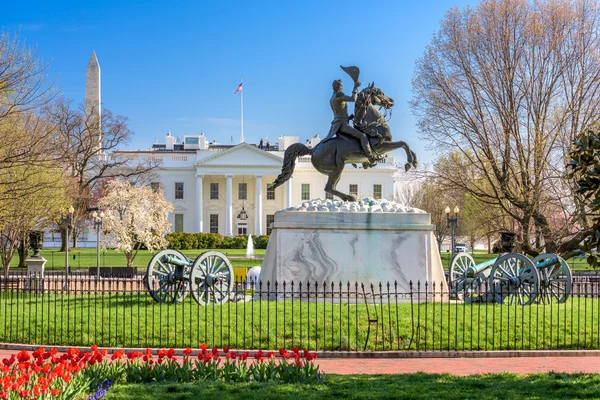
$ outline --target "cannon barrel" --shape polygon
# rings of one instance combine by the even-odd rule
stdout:
[[[555,265],[560,264],[560,260],[558,256],[553,254],[552,256],[551,256],[546,259],[540,261],[535,264],[536,268],[541,269],[542,269]]]
[[[184,261],[169,255],[167,255],[163,257],[164,261],[170,264],[176,265],[182,267],[184,267],[192,264],[192,260],[187,259],[186,261]]]
[[[495,263],[497,259],[498,258],[493,258],[495,259],[492,259],[468,268],[467,272],[467,276],[470,277],[474,277],[479,273],[487,269],[492,267]]]

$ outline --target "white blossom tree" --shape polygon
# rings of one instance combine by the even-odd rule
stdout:
[[[139,249],[143,246],[152,251],[166,248],[168,242],[165,237],[170,231],[170,223],[167,215],[174,210],[173,204],[166,200],[162,192],[145,186],[136,186],[126,181],[114,180],[107,183],[105,195],[100,199],[98,206],[105,214],[103,228],[109,232],[105,245],[124,252],[127,260],[127,266],[131,267]]]

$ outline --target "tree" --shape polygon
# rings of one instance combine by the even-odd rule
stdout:
[[[47,80],[48,64],[44,64],[37,55],[35,51],[22,44],[17,34],[11,34],[3,31],[0,35],[0,120],[18,113],[28,112],[33,113],[48,103],[55,93],[51,84]]]
[[[171,224],[168,219],[168,214],[174,210],[173,204],[166,200],[161,190],[154,190],[146,186],[136,186],[126,181],[114,179],[106,184],[106,193],[100,200],[98,205],[105,213],[103,225],[108,234],[108,245],[124,252],[127,260],[127,266],[131,267],[139,249],[143,246],[151,251],[167,248],[168,242],[165,237],[170,231]]]
[[[58,137],[64,151],[61,157],[63,165],[74,184],[74,189],[72,193],[72,204],[75,210],[73,217],[73,247],[76,247],[78,236],[85,227],[85,222],[90,212],[96,209],[96,201],[102,188],[102,183],[113,178],[130,179],[138,179],[148,174],[157,166],[157,162],[133,160],[111,154],[115,150],[129,142],[133,134],[127,125],[128,119],[119,115],[115,116],[109,110],[103,109],[99,122],[94,108],[88,105],[87,110],[84,105],[74,107],[71,102],[61,98],[54,103],[49,113],[52,124],[56,127]],[[63,239],[62,252],[65,247],[64,226],[61,225]]]
[[[431,215],[431,223],[435,225],[434,233],[438,246],[439,251],[442,252],[442,243],[450,235],[450,229],[448,226],[447,219],[444,209],[450,204],[454,205],[454,201],[449,198],[448,194],[438,183],[434,178],[427,178],[417,190],[412,198],[412,202],[411,206],[424,210]]]
[[[518,223],[521,250],[533,256],[543,251],[555,252],[567,257],[575,253],[579,243],[590,233],[590,225],[582,206],[582,198],[573,192],[573,184],[564,167],[570,142],[584,129],[600,119],[600,70],[599,5],[590,1],[568,1],[484,0],[475,7],[449,10],[425,53],[417,62],[413,82],[414,98],[411,104],[417,117],[421,135],[444,156],[459,151],[461,158],[449,158],[443,167],[436,170],[443,185],[460,188],[484,204],[500,209]],[[475,171],[472,175],[464,175],[465,170]]]
[[[31,188],[37,188],[17,201],[7,201],[0,213],[0,254],[5,279],[8,277],[11,261],[18,247],[27,242],[29,232],[33,230],[42,230],[53,224],[68,207],[68,202],[65,179],[61,167],[38,167],[34,174],[31,167],[29,167],[26,181],[17,183],[20,185],[26,185]],[[0,185],[2,191],[12,191],[15,184],[10,185]],[[16,167],[10,171],[15,174],[21,174],[20,168]]]
[[[590,253],[587,260],[590,265],[598,269],[600,265],[597,255],[600,245],[600,156],[600,135],[593,131],[589,131],[575,141],[570,153],[572,159],[569,164],[571,172],[571,176],[578,180],[576,182],[578,192],[583,195],[586,200],[586,212],[590,214],[593,222],[592,227],[592,231],[585,239],[581,247],[585,252]]]

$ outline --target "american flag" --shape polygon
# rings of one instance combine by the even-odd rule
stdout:
[[[236,92],[242,91],[242,83],[240,83],[236,90],[235,89],[234,95],[238,93]]]

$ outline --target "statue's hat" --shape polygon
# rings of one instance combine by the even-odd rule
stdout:
[[[358,80],[360,72],[359,68],[355,66],[343,67],[345,66],[340,66],[355,82]]]

